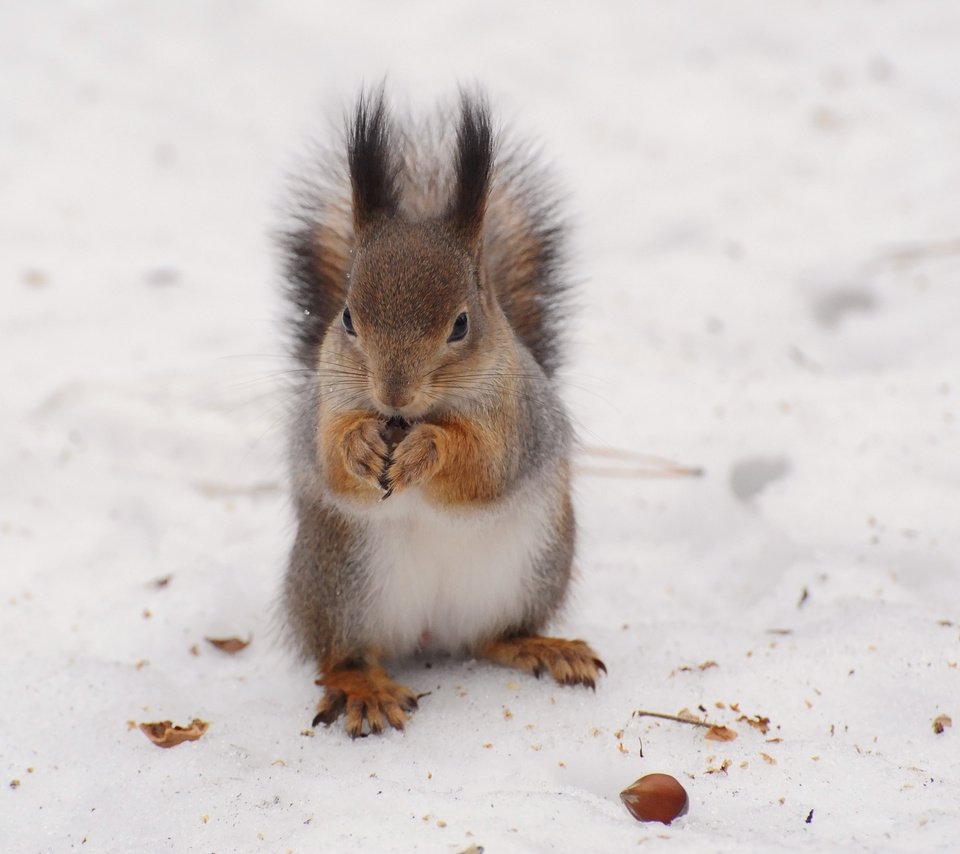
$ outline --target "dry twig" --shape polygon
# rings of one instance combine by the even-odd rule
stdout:
[[[636,710],[632,712],[631,717],[653,717],[692,725],[705,728],[709,728],[715,726],[709,722],[692,717],[686,717],[664,713],[642,710]]]
[[[582,465],[577,465],[577,472],[594,476],[662,478],[687,477],[698,477],[704,474],[703,468],[698,466],[689,466],[664,458],[611,447],[588,446],[582,449],[585,456],[639,464],[631,467]]]

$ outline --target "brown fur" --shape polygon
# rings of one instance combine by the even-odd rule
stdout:
[[[418,425],[414,430],[426,439],[417,444],[421,447],[430,445],[434,461],[428,475],[410,483],[423,483],[425,496],[432,502],[442,506],[450,506],[491,503],[501,497],[505,487],[503,472],[506,447],[503,431],[496,429],[498,425],[490,425],[453,418],[444,418],[436,425]],[[409,459],[421,455],[419,448],[412,453],[407,452],[413,434],[396,448],[389,476],[391,485],[396,485],[396,490],[407,485],[404,481]]]
[[[527,346],[549,375],[555,367],[557,342],[562,333],[558,323],[564,311],[555,300],[543,299],[546,282],[554,273],[557,249],[550,229],[542,230],[534,213],[515,195],[516,191],[509,183],[494,188],[490,202],[485,239],[486,265],[490,279],[496,286],[499,303],[517,335]]]
[[[338,494],[363,502],[379,500],[383,491],[379,482],[388,454],[382,431],[385,422],[380,418],[365,411],[350,410],[333,414],[322,422],[319,438],[319,444],[329,488]]]
[[[298,571],[286,573],[283,592],[285,614],[302,654],[316,662],[326,661],[334,649],[359,649],[360,645],[354,636],[352,623],[343,612],[329,606],[330,599],[339,596],[351,601],[362,596],[362,579],[357,552],[356,530],[337,510],[324,503],[309,502],[301,498],[297,510],[300,521],[289,564]]]
[[[322,311],[323,316],[334,316],[341,309],[346,297],[346,280],[345,271],[349,269],[353,247],[353,233],[344,227],[347,223],[345,217],[338,222],[335,218],[329,225],[318,225],[312,235],[310,261],[315,276],[320,280],[329,282],[335,286],[326,290],[327,304]]]

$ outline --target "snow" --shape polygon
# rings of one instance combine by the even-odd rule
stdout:
[[[957,523],[960,269],[960,6],[930,0],[859,2],[504,3],[86,2],[0,7],[0,306],[0,547],[1,845],[7,851],[461,851],[476,843],[491,851],[767,851],[954,850],[960,834],[960,528]],[[311,670],[280,644],[275,602],[292,527],[283,467],[283,359],[276,259],[270,242],[286,172],[361,84],[387,73],[396,100],[424,106],[462,81],[482,80],[505,121],[539,137],[569,189],[582,287],[566,389],[584,443],[665,456],[706,469],[703,478],[579,477],[576,497],[582,532],[576,595],[557,632],[590,640],[610,669],[597,692],[563,689],[479,662],[412,660],[394,674],[425,696],[407,731],[351,742],[338,727],[305,735],[318,695]],[[636,824],[616,799],[623,786],[654,770],[674,774],[690,792],[690,812],[671,826]],[[211,722],[202,740],[161,751],[126,721]],[[710,720],[738,730],[735,742],[712,742],[695,726],[630,715],[635,709],[673,713],[702,706]],[[252,635],[250,648],[228,657],[202,639]],[[736,718],[769,716],[766,736]],[[957,722],[937,736],[931,720],[943,713]]]

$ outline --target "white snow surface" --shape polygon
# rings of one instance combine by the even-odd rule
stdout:
[[[960,4],[934,0],[545,3],[97,2],[93,0],[0,6],[0,629],[0,850],[13,852],[126,851],[557,851],[901,851],[956,850],[960,836],[960,57]],[[351,741],[339,726],[307,732],[319,693],[312,670],[285,647],[275,605],[293,525],[284,465],[284,307],[271,231],[279,223],[285,177],[362,85],[385,76],[396,103],[426,106],[464,82],[484,83],[503,123],[538,137],[568,191],[579,288],[566,392],[584,444],[663,456],[705,468],[703,478],[578,477],[579,581],[558,633],[590,640],[610,668],[597,691],[566,689],[476,661],[414,659],[393,674],[425,696],[405,732]],[[690,793],[689,813],[669,826],[636,823],[617,800],[620,788],[654,770],[675,775]],[[209,720],[203,739],[162,751],[126,722]],[[701,728],[630,713],[686,709],[737,730],[735,742],[707,741]],[[205,636],[252,636],[249,648],[231,657],[205,643]],[[737,718],[769,717],[766,735]],[[931,721],[944,713],[956,722],[937,735]]]

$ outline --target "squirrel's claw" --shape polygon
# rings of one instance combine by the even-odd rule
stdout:
[[[424,423],[414,425],[392,452],[391,460],[384,473],[387,490],[382,499],[396,492],[420,484],[432,478],[440,466],[441,459],[438,445],[441,441],[441,429],[435,425]]]
[[[385,720],[383,713],[375,700],[360,697],[351,699],[347,704],[346,717],[346,729],[351,738],[357,738],[363,735],[364,721],[368,726],[369,734],[378,734],[383,731]]]
[[[389,450],[380,432],[382,424],[375,416],[368,416],[357,421],[343,437],[341,448],[344,462],[348,471],[355,477],[363,482],[383,489],[382,476],[389,462]]]
[[[342,691],[327,689],[319,705],[318,711],[312,722],[312,727],[317,727],[321,722],[327,726],[331,725],[344,711],[346,707],[346,696]]]
[[[410,689],[391,680],[383,669],[376,665],[361,664],[333,668],[318,681],[326,687],[312,726],[322,723],[328,725],[344,714],[346,731],[353,738],[382,733],[388,726],[398,730],[403,730],[410,714],[418,707],[417,697]]]
[[[545,672],[549,673],[561,685],[582,685],[596,691],[596,683],[601,673],[606,673],[606,667],[589,645],[580,640],[568,640],[535,636],[504,638],[490,642],[481,652],[483,656],[500,664],[523,670],[538,678]]]
[[[370,697],[353,699],[348,702],[346,710],[346,729],[351,738],[364,737],[364,723],[367,728],[367,734],[381,734],[388,725],[399,731],[404,730],[407,719],[404,702],[391,698]]]

